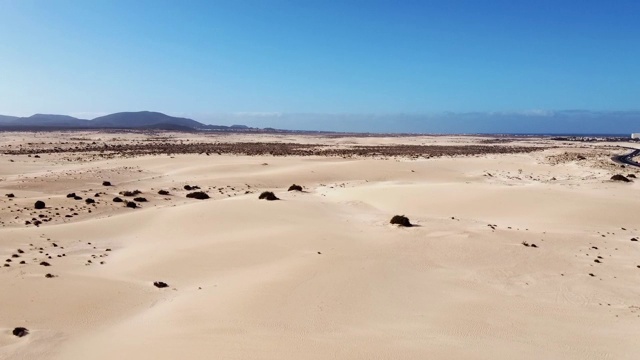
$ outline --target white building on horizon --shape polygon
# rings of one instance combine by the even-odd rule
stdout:
[[[640,133],[632,133],[631,136],[632,139],[640,139]]]

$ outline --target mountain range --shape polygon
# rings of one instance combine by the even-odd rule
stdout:
[[[27,117],[20,117],[0,115],[0,130],[116,129],[146,129],[184,131],[220,131],[313,132],[378,133],[480,134],[613,134],[622,135],[640,132],[640,111],[603,111],[571,110],[551,111],[535,110],[520,112],[489,112],[418,114],[348,114],[294,113],[253,113],[201,114],[197,117],[206,123],[241,124],[247,125],[209,125],[189,118],[175,117],[157,112],[120,112],[87,120],[64,115],[37,114]]]
[[[0,115],[0,129],[5,128],[40,128],[45,129],[49,128],[64,129],[147,129],[170,130],[192,131],[197,130],[231,130],[238,131],[252,129],[243,125],[222,126],[224,125],[207,125],[191,119],[170,116],[159,112],[142,111],[140,112],[123,112],[115,113],[95,118],[91,120],[81,119],[66,115],[44,114],[37,114],[27,117],[20,117]]]

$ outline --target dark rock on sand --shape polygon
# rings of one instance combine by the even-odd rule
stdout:
[[[279,200],[279,199],[274,193],[269,191],[264,191],[266,192],[262,192],[259,196],[259,199],[262,199],[270,201]]]
[[[102,185],[105,186],[111,186],[113,185],[109,182],[111,181],[103,181]]]
[[[113,200],[113,202],[123,202],[123,201],[122,199],[118,197],[114,197]]]
[[[618,174],[611,177],[612,182],[613,181],[628,182],[632,182],[628,178],[623,175]]]
[[[13,198],[16,196],[12,193],[4,194],[7,195],[5,196],[9,198]]]
[[[123,191],[119,193],[120,195],[128,197],[133,197],[138,195],[142,193],[142,192],[138,190],[135,190],[131,191]]]
[[[51,266],[48,262],[44,261],[43,261],[38,265],[45,266]]]
[[[210,198],[208,194],[204,192],[200,191],[196,192],[193,192],[186,195],[187,198],[192,198],[201,200],[208,199]]]
[[[170,195],[169,191],[165,190],[159,190],[158,193],[160,195]]]
[[[133,199],[134,201],[139,202],[147,202],[147,199],[143,197],[137,197]]]
[[[72,198],[76,197],[76,194],[74,193],[70,193],[65,196],[68,198]]]
[[[137,208],[137,204],[135,202],[131,201],[129,202],[127,202],[126,207],[131,208]]]
[[[87,198],[85,201],[86,204],[94,204],[95,202],[95,200],[91,198]]]
[[[288,188],[288,191],[303,191],[303,190],[302,186],[294,184],[292,185]]]
[[[17,327],[13,329],[12,334],[15,336],[19,337],[23,337],[29,334],[29,330],[23,327]]]
[[[42,201],[39,200],[35,202],[34,207],[36,209],[44,209],[46,205],[44,205],[46,204]]]
[[[167,283],[161,281],[157,281],[153,283],[154,286],[158,288],[165,288],[169,286]]]
[[[409,227],[413,226],[408,218],[403,215],[394,215],[390,221],[391,224],[396,224],[405,227]]]

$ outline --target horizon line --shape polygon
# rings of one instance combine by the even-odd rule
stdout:
[[[512,115],[535,116],[549,116],[559,113],[581,112],[586,113],[640,113],[640,108],[634,109],[598,110],[590,109],[566,108],[568,109],[538,109],[516,110],[464,111],[430,111],[418,112],[414,111],[410,112],[403,111],[373,112],[324,112],[302,111],[230,111],[208,112],[189,112],[146,110],[131,110],[108,112],[75,111],[67,112],[45,112],[23,113],[16,115],[12,115],[4,113],[0,113],[0,115],[21,118],[26,118],[37,115],[59,115],[72,116],[77,118],[90,120],[94,118],[110,114],[123,113],[156,112],[177,117],[194,116],[214,116],[218,115],[244,117],[274,117],[288,115],[314,115],[337,116],[431,116],[454,115]]]

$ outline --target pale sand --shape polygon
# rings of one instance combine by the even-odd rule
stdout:
[[[608,157],[616,151],[601,150],[604,144],[564,144],[565,148],[533,153],[419,160],[179,155],[71,162],[61,161],[60,155],[43,155],[39,160],[22,156],[0,156],[0,259],[2,263],[20,248],[26,252],[0,271],[0,359],[560,359],[637,359],[640,349],[640,243],[629,240],[639,236],[640,183],[621,184],[608,181],[612,174],[638,172],[609,164]],[[415,143],[457,144],[477,141],[465,137],[357,138],[239,135],[215,138],[219,141],[294,141],[329,145]],[[61,210],[57,220],[36,227],[23,225],[28,214],[17,211],[41,198],[50,208],[85,204],[64,197],[71,191],[85,197],[99,191],[107,192],[89,215],[83,208],[72,218],[62,218],[72,210]],[[134,210],[110,202],[118,191],[140,189],[149,202]],[[213,197],[203,201],[185,198],[184,184],[198,184]],[[400,229],[387,223],[395,214],[406,214],[417,227]],[[0,134],[0,145],[27,143],[29,134]],[[256,199],[262,190],[273,190],[283,201],[266,202]],[[29,336],[16,338],[10,332],[19,325],[30,329]],[[305,186],[305,193],[285,191],[293,183]],[[157,289],[152,282],[167,281],[169,288]],[[121,136],[87,133],[95,139]],[[172,196],[156,195],[160,188],[171,190]],[[575,161],[574,154],[587,154],[588,160]],[[102,180],[111,180],[115,187],[101,187]],[[49,267],[37,265],[43,259],[53,264]],[[523,240],[538,247],[523,247]],[[3,196],[14,192],[14,201]]]

